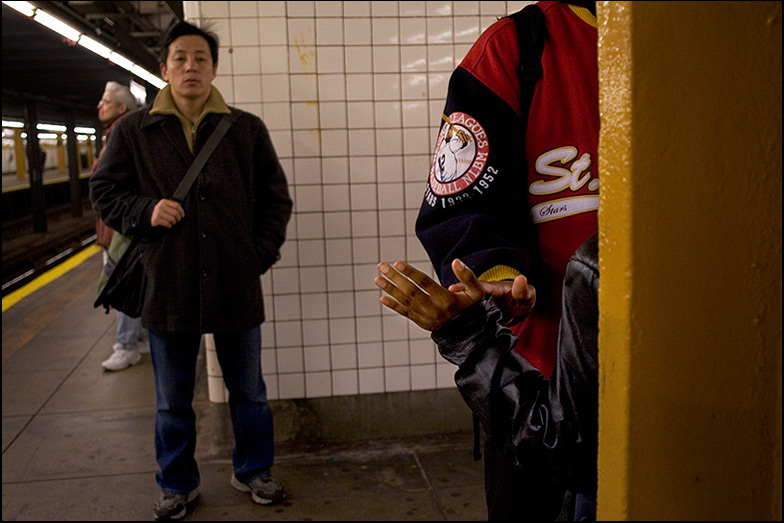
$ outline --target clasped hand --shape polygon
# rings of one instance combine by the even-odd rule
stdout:
[[[446,289],[424,273],[404,262],[398,261],[392,266],[383,261],[377,265],[382,276],[375,277],[374,282],[377,287],[388,294],[382,296],[380,300],[383,305],[408,318],[425,330],[433,331],[470,306],[488,296],[493,298],[509,320],[518,319],[528,314],[534,306],[536,298],[535,288],[527,283],[527,277],[520,275],[514,281],[481,282],[475,275],[461,260],[455,259],[452,263],[452,270],[459,281]]]

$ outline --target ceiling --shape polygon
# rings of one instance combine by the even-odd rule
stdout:
[[[97,122],[97,103],[101,98],[106,82],[112,80],[128,85],[132,79],[147,87],[148,99],[156,93],[157,89],[103,58],[2,4],[2,62],[3,118],[23,118],[25,105],[34,100],[39,121],[62,120],[63,115],[71,113],[76,116],[77,123]],[[85,1],[45,2],[30,2],[69,23],[82,32],[141,65],[154,74],[159,74],[157,55],[162,37],[170,27],[183,18],[182,2],[147,1],[127,2]]]

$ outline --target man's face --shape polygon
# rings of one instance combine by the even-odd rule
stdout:
[[[127,111],[127,107],[114,99],[114,94],[106,90],[98,104],[98,117],[101,123],[104,124],[111,122]]]
[[[164,79],[170,84],[173,94],[185,98],[197,99],[209,95],[211,83],[216,76],[217,64],[213,63],[208,42],[202,37],[198,35],[187,35],[178,38],[169,45],[168,56],[165,64],[161,64],[161,72]]]

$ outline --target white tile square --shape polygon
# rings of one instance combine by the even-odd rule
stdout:
[[[258,20],[259,26],[259,41],[262,46],[270,45],[279,46],[287,46],[286,18],[280,17],[267,17],[263,16]]]
[[[323,129],[346,129],[347,125],[347,103],[344,101],[339,101],[337,102],[323,102],[319,104],[320,126]]]
[[[398,6],[399,2],[395,1],[388,1],[381,0],[377,1],[371,1],[372,17],[383,17],[398,16]]]
[[[489,1],[485,0],[485,1],[480,2],[480,13],[483,15],[499,16],[503,16],[507,14],[507,4],[510,2],[502,1]]]
[[[308,292],[299,295],[301,302],[301,310],[302,318],[306,323],[310,320],[317,319],[323,319],[328,317],[327,298],[326,292]],[[308,291],[312,291],[316,288],[322,287],[326,288],[326,277],[324,269],[320,268],[304,268],[300,271],[306,275],[308,270],[317,273],[312,275],[311,279],[304,282],[308,284]]]
[[[299,282],[299,268],[282,268],[277,266],[272,269],[273,289],[273,293],[276,295],[287,294],[294,294],[299,293],[300,289]]]
[[[280,348],[277,350],[278,368],[279,373],[283,373],[302,372],[304,369],[303,353],[302,348],[299,347],[295,348]]]
[[[407,182],[404,184],[405,190],[405,201],[406,209],[414,209],[419,210],[423,204],[424,194],[425,190],[422,183],[418,181],[414,182]]]
[[[430,365],[416,365],[411,367],[411,390],[427,390],[436,388],[436,364]]]
[[[410,362],[417,365],[426,364],[435,364],[437,360],[437,347],[429,336],[425,339],[417,340],[409,340]]]
[[[426,19],[423,17],[413,17],[409,18],[400,18],[400,31],[401,43],[405,46],[426,44],[427,28]]]
[[[344,73],[346,69],[344,61],[344,48],[336,46],[321,46],[317,48],[317,68],[319,74],[334,73]]]
[[[315,4],[316,6],[316,17],[339,17],[343,15],[343,2],[339,2],[327,0],[317,0]]]
[[[293,74],[289,76],[292,101],[313,101],[318,100],[317,83],[315,75],[309,74]]]
[[[285,46],[265,46],[259,48],[260,52],[261,72],[265,74],[287,74],[289,70],[288,48]]]
[[[361,129],[349,129],[348,133],[349,143],[349,156],[363,156],[372,155],[376,153],[375,142],[375,132],[371,130]]]
[[[372,342],[380,342],[382,338],[381,333],[381,320],[380,316],[371,316],[369,317],[359,317],[356,319],[357,331],[357,338],[358,342],[365,344]]]
[[[355,306],[354,297],[354,292],[347,291],[349,292],[333,292],[328,294],[329,306],[329,314],[330,318],[349,318],[353,317],[353,311]]]
[[[343,370],[333,371],[333,395],[337,396],[344,395],[354,395],[358,393],[358,381],[357,370],[354,369],[350,370]]]
[[[448,91],[450,73],[445,72],[441,73],[435,73],[428,74],[429,91],[433,97],[446,99]]]
[[[406,260],[405,254],[406,252],[406,240],[404,236],[396,236],[392,237],[381,237],[381,260],[389,262],[393,262],[399,260]],[[385,308],[381,310],[387,310]]]
[[[343,239],[331,239],[327,244],[327,264],[331,266],[336,265],[348,265],[352,263],[351,243],[351,239],[347,237]]]
[[[265,349],[263,348],[261,352],[261,361],[262,373],[265,375],[273,373],[277,373],[277,349]]]
[[[289,17],[315,17],[315,7],[314,2],[310,1],[298,1],[290,2],[286,2]]]
[[[351,237],[350,219],[350,215],[348,211],[339,212],[329,212],[324,215],[324,225],[326,238],[331,239],[328,243],[328,249],[334,238],[335,239],[347,239]],[[331,186],[325,186],[325,189],[329,187]]]
[[[302,213],[295,215],[297,221],[298,235],[299,239],[308,239],[325,238],[322,217],[322,213]]]
[[[409,358],[409,353],[408,340],[402,341],[385,341],[383,345],[384,351],[384,361],[385,367],[407,365],[410,363]]]
[[[406,234],[404,212],[401,210],[381,210],[378,212],[379,220],[379,229],[381,237],[394,236],[402,236]]]
[[[347,157],[338,157],[328,158],[326,157],[322,159],[323,184],[344,184],[348,182],[349,178],[349,161]]]
[[[357,350],[356,345],[352,343],[353,344],[335,344],[331,345],[331,365],[333,370],[350,369],[357,369]]]
[[[287,102],[290,98],[289,79],[288,75],[282,74],[263,74],[261,83],[262,101],[267,102]]]
[[[234,18],[241,17],[254,17],[254,18],[258,16],[256,2],[234,1],[229,1],[230,12],[230,17]]]
[[[436,1],[429,1],[426,3],[427,11],[427,15],[431,17],[439,17],[437,16],[446,17],[453,15],[452,6],[453,2],[445,0],[440,0]]]
[[[403,186],[398,183],[380,183],[378,186],[378,205],[380,210],[390,209],[403,209],[405,204]]]
[[[353,1],[343,2],[344,6],[344,17],[358,17],[369,18],[371,13],[371,8],[370,6],[371,2],[367,1]]]
[[[233,53],[231,54],[233,70],[235,74],[252,75],[257,75],[261,73],[260,64],[260,47],[235,47]]]
[[[376,368],[364,368],[359,370],[359,390],[360,394],[365,394],[380,393],[385,391],[384,382],[384,369],[380,367]]]
[[[306,397],[310,398],[321,397],[328,397],[332,395],[332,374],[329,372],[307,372],[305,376]]]
[[[360,184],[375,183],[377,179],[376,160],[374,156],[360,156],[356,155],[351,157],[349,161],[350,178],[352,184]]]
[[[369,263],[359,263],[354,266],[354,285],[356,290],[361,290],[376,289],[376,288],[373,282],[378,273],[377,266],[379,260],[376,254]]]
[[[409,366],[399,367],[386,367],[385,369],[385,392],[409,391],[411,387]]]
[[[380,295],[380,291],[371,283],[367,286],[373,290],[360,290],[355,292],[355,317],[360,318],[370,316],[376,316],[380,317],[382,306],[379,301]],[[378,275],[377,271],[373,278]]]
[[[352,46],[348,47],[345,47],[345,73],[373,73],[373,57],[372,48],[369,46]]]
[[[321,197],[321,187],[314,185],[298,185],[291,188],[294,195],[295,212],[299,213],[304,212],[319,212],[323,210],[323,205]]]
[[[438,44],[451,44],[453,41],[453,19],[450,17],[432,17],[427,19],[427,41],[429,45]]]
[[[293,374],[278,374],[278,381],[279,399],[290,399],[305,398],[304,373],[295,373]]]
[[[316,17],[316,44],[319,46],[323,46],[327,45],[332,46],[341,46],[344,44],[343,33],[343,19],[336,17],[332,18]]]
[[[298,258],[297,243],[293,241],[286,241],[281,248],[281,259],[276,263],[275,268],[281,268],[292,267],[297,265]],[[289,239],[296,238],[296,233],[290,232],[286,234]],[[296,230],[295,223],[290,222],[290,227]]]
[[[324,207],[326,211],[346,211],[349,207],[349,186],[346,184],[334,184],[321,186],[324,203]]]
[[[276,347],[279,349],[289,347],[302,347],[302,325],[301,321],[274,321]]]
[[[459,16],[464,15],[479,15],[479,1],[460,1],[454,3],[453,10],[454,8],[454,14]]]
[[[400,155],[403,153],[402,142],[402,131],[399,129],[378,129],[376,132],[376,153],[381,156],[396,155]]]
[[[376,100],[401,100],[401,76],[398,72],[390,74],[386,73],[377,73],[373,75],[374,87],[373,93]]]
[[[326,371],[330,370],[330,347],[327,345],[317,345],[315,346],[307,346],[304,348],[305,366],[306,372]]]
[[[418,73],[414,74],[408,73],[401,74],[401,96],[403,100],[427,100],[428,96],[428,76],[424,73]],[[441,98],[439,107],[444,108],[444,98]]]
[[[352,241],[353,247],[353,260],[355,264],[372,263],[378,262],[379,241],[377,237],[371,237],[359,238],[355,236]]]
[[[408,241],[406,247],[406,258],[410,263],[415,264],[423,264],[429,261],[428,257],[426,252],[419,241],[412,239],[414,241]]]
[[[345,79],[346,83],[346,96],[348,101],[373,100],[373,74],[347,74]]]
[[[455,69],[454,56],[454,50],[453,46],[449,44],[441,45],[428,45],[428,71],[446,72],[450,73]]]
[[[376,211],[357,211],[352,213],[352,235],[354,238],[373,237],[377,237],[379,232],[378,227],[378,216]]]
[[[382,316],[383,339],[386,341],[399,341],[408,339],[408,326],[409,320],[405,317],[398,314],[385,308],[385,310]]]
[[[303,331],[304,344],[306,347],[327,345],[329,342],[329,322],[325,319],[317,319],[319,320],[308,321],[304,323],[308,326]]]
[[[351,206],[352,210],[373,210],[377,208],[376,184],[352,184],[350,188],[351,196]]]
[[[472,44],[477,40],[480,35],[479,31],[480,23],[478,16],[471,16],[467,17],[456,17],[453,19],[454,25],[454,39],[455,43]]]
[[[259,16],[276,17],[285,17],[286,13],[286,1],[275,0],[257,1]]]
[[[356,342],[355,322],[354,318],[338,318],[329,320],[330,330],[330,337],[329,337],[331,346],[342,344],[352,344]]]
[[[257,18],[239,18],[233,17],[229,20],[232,37],[232,46],[259,46],[259,29]]]
[[[401,101],[389,101],[387,102],[376,102],[375,105],[376,124],[377,128],[400,128],[402,124],[401,119]]]
[[[297,185],[321,184],[321,163],[319,158],[306,158],[300,157],[293,160],[294,164],[294,179]]]
[[[396,45],[400,43],[400,38],[398,22],[398,18],[373,18],[372,23],[372,28],[373,46],[383,46]]]
[[[269,320],[261,324],[262,347],[262,351],[275,351],[276,343],[275,325],[273,321],[269,318],[266,319]]]
[[[298,241],[298,257],[299,265],[305,267],[309,266],[314,267],[323,267],[326,262],[326,247],[324,239],[319,239],[315,240],[302,240]]]
[[[205,18],[229,18],[229,1],[212,1],[210,2],[204,2],[201,6],[201,15]]]
[[[346,75],[342,74],[319,74],[318,78],[319,98],[320,101],[346,101]]]
[[[426,72],[428,66],[427,49],[425,45],[414,45],[410,46],[401,47],[400,71],[407,73],[420,72]]]
[[[383,366],[383,351],[382,344],[378,342],[371,343],[358,343],[358,364],[360,369],[372,367],[379,367]]]
[[[244,75],[235,75],[233,78],[235,103],[253,103],[262,101],[262,94],[258,76]]]
[[[424,145],[429,153],[432,146],[428,126],[429,123],[428,119],[427,104],[423,101],[412,101],[403,101],[401,105],[402,121],[403,128],[422,127],[426,128],[428,138]],[[406,156],[411,155],[408,152]]]
[[[317,128],[305,130],[296,130],[292,132],[294,152],[295,155],[302,157],[308,156],[315,157],[320,156],[321,150],[320,136]]]
[[[328,292],[353,291],[353,276],[349,266],[327,266],[327,278]],[[350,314],[354,311],[350,309],[347,311],[338,311],[342,314]],[[330,315],[332,315],[334,311],[330,310]]]
[[[377,157],[377,170],[380,174],[379,179],[379,183],[387,183],[394,182],[403,183],[403,155],[387,155]]]
[[[348,155],[348,132],[344,129],[321,129],[322,149],[322,155],[325,157],[344,157]]]
[[[268,400],[276,400],[280,399],[278,378],[278,374],[273,374],[268,376],[264,376],[264,379],[266,387],[266,394]]]
[[[345,37],[344,38],[346,46],[368,46],[372,44],[371,21],[369,18],[344,18]]]
[[[348,121],[350,129],[369,128],[373,128],[375,125],[374,102],[369,101],[363,102],[349,102],[347,107],[348,113]]]
[[[287,130],[291,129],[291,119],[290,104],[287,102],[268,102],[262,103],[262,117],[264,122],[270,130],[279,130],[283,129]]]

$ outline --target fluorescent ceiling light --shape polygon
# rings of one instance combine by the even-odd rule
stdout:
[[[108,59],[115,64],[131,72],[132,68],[135,64],[130,60],[124,56],[118,53],[113,51],[110,55]]]
[[[24,124],[22,122],[12,121],[8,121],[2,120],[2,127],[7,128],[24,128]]]
[[[86,134],[94,134],[96,133],[96,129],[89,127],[75,127],[74,130],[75,133]]]
[[[78,42],[81,33],[61,20],[40,9],[37,9],[33,19],[38,22],[61,35],[74,42]]]
[[[38,130],[53,131],[63,132],[67,130],[66,126],[62,125],[50,124],[40,123],[36,125]]]
[[[78,43],[89,50],[102,57],[108,59],[112,51],[107,47],[95,40],[86,35],[82,35]]]
[[[28,2],[22,1],[3,1],[3,4],[7,5],[18,12],[28,17],[32,17],[35,11],[35,7]]]

